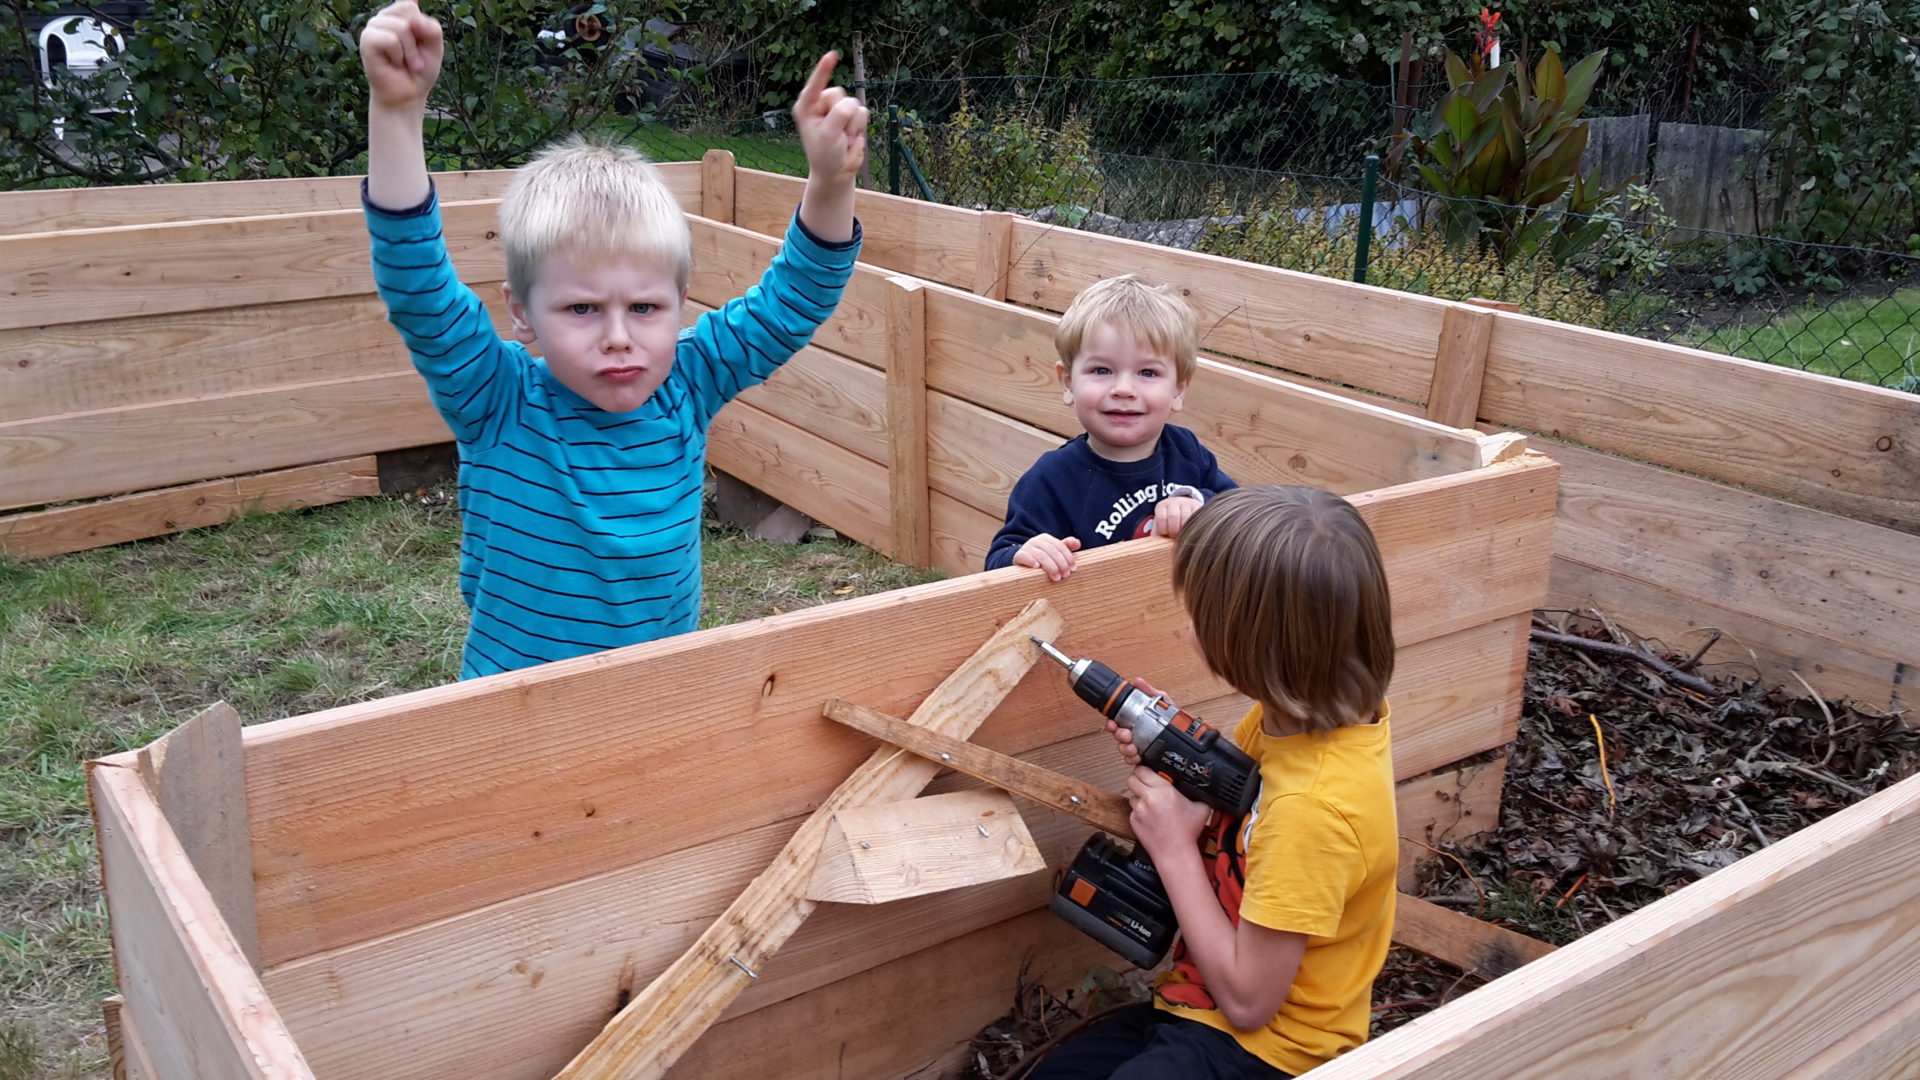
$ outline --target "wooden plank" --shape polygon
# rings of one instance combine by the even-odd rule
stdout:
[[[117,1047],[110,1050],[109,1070],[113,1080],[166,1080],[154,1066],[151,1054],[147,1048],[147,1040],[141,1033],[137,1020],[124,1007],[124,1001],[120,995],[114,995],[105,1000],[116,1003],[113,1024],[109,1029],[110,1039],[117,1027]]]
[[[1909,869],[1920,854],[1920,778],[1906,780],[1594,932],[1532,964],[1324,1066],[1316,1080],[1411,1077],[1434,1080],[1490,1076],[1568,1080],[1629,1075],[1762,1077],[1786,1074],[1828,1046],[1833,1036],[1912,998],[1920,988],[1920,880]]]
[[[95,764],[88,771],[119,982],[126,1012],[140,1018],[139,1030],[160,1076],[260,1080],[310,1078],[312,1073],[188,857],[136,770]]]
[[[1621,605],[1611,604],[1606,584],[1589,576],[1596,593],[1587,599],[1638,632],[1666,636],[1673,619],[1714,624],[1723,610],[1741,613],[1743,625],[1724,627],[1730,638],[1708,658],[1748,662],[1747,648],[1773,656],[1764,670],[1777,675],[1790,665],[1818,689],[1824,685],[1813,665],[1855,658],[1867,669],[1837,686],[1883,707],[1897,708],[1920,669],[1920,537],[1572,446],[1549,445],[1563,469],[1555,555],[1566,561],[1659,591],[1667,600],[1653,604],[1659,624],[1643,627],[1636,622],[1647,605],[1623,588]],[[1675,634],[1674,648],[1688,646]]]
[[[138,772],[216,906],[228,930],[255,969],[259,968],[259,940],[253,893],[251,847],[245,799],[245,776],[240,717],[225,701],[206,708],[138,752]]]
[[[971,291],[976,295],[995,300],[1006,300],[1007,284],[1011,266],[1011,252],[1013,215],[1004,211],[980,213],[977,242],[977,261]]]
[[[0,423],[0,509],[108,495],[380,451],[445,442],[449,435],[418,376],[408,372],[318,382],[152,405]]]
[[[1128,804],[1121,796],[980,746],[944,736],[901,719],[852,703],[830,698],[822,712],[829,718],[933,761],[1085,821],[1095,827],[1132,839]]]
[[[988,538],[1005,518],[1011,488],[1042,454],[1063,444],[1060,436],[952,395],[938,392],[928,394],[927,435],[928,481],[933,490],[964,502],[994,520]],[[980,570],[981,564],[975,561],[967,570]]]
[[[341,1079],[424,1080],[435,1076],[549,1078],[574,1048],[589,1040],[628,995],[678,958],[776,854],[800,822],[797,818],[743,832],[727,830],[696,847],[374,940],[311,957],[269,971],[266,981],[320,1075]],[[1042,874],[870,908],[825,905],[816,911],[726,1014],[732,1019],[1045,906],[1053,883]],[[1030,761],[1116,787],[1127,771],[1104,732],[1031,751]],[[1082,844],[1089,830],[1076,820],[1024,803],[1031,834],[1048,862],[1062,865]],[[931,793],[979,789],[965,776],[946,774],[928,786]]]
[[[1307,483],[1346,493],[1474,467],[1477,462],[1476,436],[1203,358],[1186,398],[1186,411],[1178,415],[1221,460],[1222,467],[1237,479],[1258,474],[1275,482]],[[1070,410],[1060,404],[1053,335],[1056,318],[945,289],[927,290],[928,377],[931,387],[1066,438],[1078,433]]]
[[[108,1072],[112,1080],[127,1080],[126,1049],[121,1020],[124,998],[116,994],[104,998],[101,1003],[104,1034],[108,1055]]]
[[[329,504],[380,493],[375,457],[368,456],[230,479],[218,480],[48,510],[0,516],[0,550],[17,559],[39,558],[173,533],[187,529],[221,524],[237,515],[273,512]]]
[[[982,571],[992,537],[1003,523],[1001,516],[987,513],[936,489],[930,494],[929,507],[933,536],[933,559],[935,567],[951,576]]]
[[[1902,392],[1515,314],[1499,313],[1491,340],[1480,413],[1489,421],[1628,456],[1909,533],[1920,532],[1920,397]]]
[[[860,759],[858,735],[818,732],[820,702],[838,695],[898,716],[965,657],[964,647],[1033,596],[1039,572],[1013,569],[902,590],[245,729],[248,785],[263,952],[270,966],[700,844],[717,829],[740,830],[794,817],[817,805]],[[1403,648],[1529,609],[1540,595],[1552,512],[1551,467],[1519,462],[1447,482],[1425,481],[1363,502],[1385,555]],[[1072,578],[1044,590],[1092,651],[1119,669],[1146,672],[1178,701],[1205,701],[1227,692],[1186,645],[1184,612],[1169,590],[1171,545],[1140,540],[1089,552]],[[978,743],[1015,754],[1091,728],[1089,713],[1058,676],[1030,679],[982,729]],[[1422,743],[1415,707],[1396,732],[1396,760],[1413,776],[1473,752],[1451,752],[1445,737]],[[1456,713],[1477,731],[1499,731],[1501,707],[1466,689],[1435,692],[1434,713]],[[764,783],[744,784],[721,762],[757,759],[775,745],[782,768]],[[632,722],[639,701],[655,713],[680,717],[684,737]],[[1499,684],[1447,668],[1444,677],[1501,691]],[[1410,647],[1400,663],[1406,679],[1420,672]],[[1509,538],[1535,530],[1538,552]],[[674,778],[672,783],[637,783],[645,775]]]
[[[735,157],[729,150],[714,148],[706,151],[700,163],[700,215],[713,221],[732,225],[735,219]]]
[[[1556,950],[1545,942],[1402,893],[1397,899],[1393,942],[1486,978],[1497,979]]]
[[[361,176],[332,177],[88,187],[0,193],[0,235],[5,235],[224,218],[292,214],[359,209]],[[513,170],[434,172],[432,179],[443,202],[499,198],[513,177]]]
[[[1396,788],[1396,807],[1399,838],[1398,888],[1403,892],[1417,891],[1423,867],[1439,858],[1431,849],[1444,844],[1456,844],[1497,829],[1500,819],[1500,802],[1507,761],[1502,755],[1491,761],[1448,768],[1400,782]]]
[[[878,369],[811,345],[802,348],[766,381],[743,391],[738,398],[751,406],[884,466],[890,459],[885,376]],[[690,326],[696,316],[711,309],[694,301],[686,302],[686,321]]]
[[[929,447],[928,388],[926,377],[925,292],[918,281],[898,276],[888,282],[886,316],[889,345],[886,366],[889,495],[892,525],[891,543],[887,551],[894,560],[925,568],[932,564],[928,466]]]
[[[1013,263],[1006,296],[1012,301],[1063,312],[1076,294],[1095,281],[1126,272],[1176,285],[1197,313],[1203,348],[1413,401],[1424,401],[1432,380],[1435,348],[1448,302],[1308,274],[1021,220],[1013,224]]]
[[[1022,973],[1058,993],[1078,984],[1091,965],[1112,966],[1113,955],[1044,911],[1034,911],[720,1026],[675,1068],[675,1080],[723,1080],[752,1075],[887,1080],[904,1077],[947,1075],[920,1069],[1010,1010]]]
[[[1010,796],[1003,791],[985,790],[923,796],[885,804],[845,808],[834,813],[803,895],[808,901],[874,905],[1036,873],[1046,866]]]
[[[708,463],[870,548],[885,551],[891,539],[887,469],[829,441],[770,415],[737,398],[717,414],[708,434]]]
[[[1873,1080],[1920,1075],[1920,994],[1915,994],[1859,1025],[1789,1075],[1785,1080]]]
[[[779,240],[750,230],[692,218],[693,270],[689,297],[712,308],[742,295],[757,283],[778,249]],[[812,344],[877,367],[884,365],[889,345],[886,324],[886,281],[892,275],[858,263],[833,315],[816,333]],[[745,213],[749,203],[743,194],[736,200],[736,214]],[[737,170],[736,177],[748,176],[749,170]],[[784,224],[774,236],[784,236]]]
[[[863,231],[862,262],[963,289],[973,286],[978,258],[976,243],[980,212],[905,198],[870,190],[856,191],[855,212]],[[805,181],[799,178],[741,168],[737,174],[738,225],[771,236],[784,235],[787,219],[800,201]]]
[[[409,356],[398,334],[386,323],[384,304],[371,294],[365,295],[0,331],[0,422],[148,404],[330,379],[411,371]],[[497,327],[505,330],[497,283],[480,282],[472,287],[493,301]]]
[[[1493,311],[1462,304],[1448,306],[1444,314],[1431,385],[1427,395],[1426,418],[1450,427],[1471,428],[1476,420],[1494,319]]]
[[[939,771],[934,763],[881,746],[806,820],[777,858],[680,959],[657,977],[556,1075],[556,1080],[620,1077],[624,1080],[662,1076],[715,1020],[813,910],[803,893],[830,821],[842,809],[912,797]],[[1065,626],[1063,618],[1045,599],[1036,600],[997,630],[918,705],[908,721],[960,739],[972,734],[1041,656],[1031,638],[1053,639]]]
[[[342,211],[0,236],[0,330],[364,294],[369,291],[368,243],[362,211]],[[504,255],[495,238],[497,201],[444,204],[442,212],[448,251],[462,275],[472,280],[504,280]]]

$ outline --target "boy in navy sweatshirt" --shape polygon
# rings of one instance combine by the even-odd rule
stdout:
[[[1044,569],[1052,581],[1064,580],[1076,566],[1076,552],[1146,535],[1173,538],[1209,495],[1238,486],[1219,469],[1213,456],[1189,430],[1166,422],[1180,408],[1197,366],[1197,333],[1192,309],[1167,286],[1150,287],[1132,274],[1096,282],[1079,295],[1059,322],[1055,336],[1064,403],[1072,407],[1085,433],[1041,456],[1016,484],[1010,497],[1007,520],[991,542],[986,569],[1015,565]]]

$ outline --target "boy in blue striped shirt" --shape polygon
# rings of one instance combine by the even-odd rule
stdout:
[[[376,284],[459,447],[462,526],[461,590],[471,612],[460,677],[486,675],[693,630],[699,612],[702,483],[708,427],[721,405],[790,358],[835,310],[861,242],[853,211],[853,179],[865,155],[868,110],[827,82],[837,57],[823,56],[793,109],[810,170],[804,197],[778,256],[755,288],[681,330],[692,246],[687,221],[657,172],[632,150],[569,141],[547,150],[521,170],[501,200],[500,237],[508,258],[506,295],[514,342],[501,340],[479,298],[455,278],[422,148],[425,106],[444,53],[442,28],[409,0],[377,12],[359,42],[371,92],[368,175],[364,195]]]

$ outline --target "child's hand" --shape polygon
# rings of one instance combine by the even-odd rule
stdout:
[[[1113,736],[1119,746],[1121,755],[1128,765],[1136,767],[1142,765],[1139,749],[1133,745],[1133,732],[1129,729],[1120,727],[1114,720],[1108,719],[1105,726],[1109,734]],[[1143,691],[1155,697],[1162,696],[1160,692],[1144,679],[1134,678],[1130,683]]]
[[[1200,501],[1188,496],[1181,495],[1161,500],[1155,506],[1153,536],[1175,539],[1188,520],[1202,505]]]
[[[1032,538],[1022,545],[1013,558],[1014,565],[1045,570],[1049,579],[1056,582],[1065,580],[1075,569],[1077,562],[1075,554],[1082,546],[1078,538],[1068,537],[1063,540],[1043,533]]]
[[[375,108],[395,110],[423,107],[428,94],[436,82],[443,60],[444,42],[441,24],[423,13],[413,0],[400,0],[374,14],[360,36],[360,50]]]
[[[831,51],[820,59],[795,103],[792,113],[808,162],[810,178],[841,183],[851,190],[855,177],[866,158],[869,110],[842,88],[827,85],[840,54]]]
[[[1130,822],[1136,835],[1155,862],[1161,862],[1172,852],[1194,850],[1200,834],[1211,814],[1211,810],[1206,804],[1186,798],[1165,778],[1144,767],[1136,767],[1128,780],[1128,798],[1132,807]]]

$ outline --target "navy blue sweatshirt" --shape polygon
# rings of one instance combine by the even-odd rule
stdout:
[[[1191,486],[1206,496],[1238,486],[1219,469],[1215,458],[1188,429],[1167,424],[1152,455],[1136,462],[1117,462],[1100,457],[1090,447],[1084,434],[1041,456],[1019,480],[1010,495],[1007,520],[992,541],[985,564],[987,570],[1011,565],[1015,554],[1030,538],[1043,533],[1060,538],[1077,537],[1082,551],[1149,534],[1156,502],[1177,485]]]

